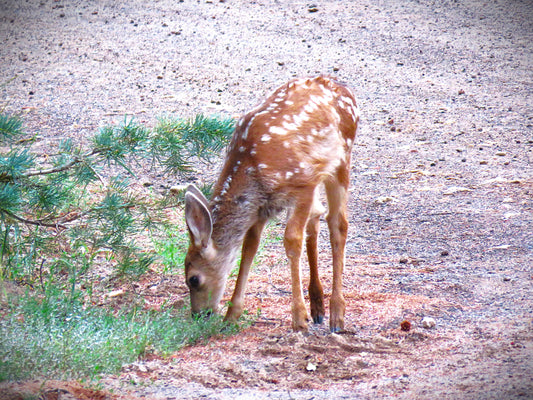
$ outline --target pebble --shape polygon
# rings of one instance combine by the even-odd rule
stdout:
[[[421,322],[424,329],[431,329],[436,326],[436,320],[430,317],[424,317]]]
[[[383,204],[391,202],[395,200],[393,197],[389,196],[379,196],[375,201],[376,204]]]

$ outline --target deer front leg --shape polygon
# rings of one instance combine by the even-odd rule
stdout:
[[[344,329],[345,301],[342,291],[342,278],[345,262],[345,246],[347,237],[348,225],[346,214],[347,186],[347,179],[345,185],[338,182],[326,184],[326,190],[328,198],[329,210],[327,220],[330,233],[330,240],[332,249],[333,273],[333,284],[332,293],[330,301],[330,328],[331,332],[337,332]]]
[[[324,213],[325,209],[320,202],[317,191],[315,195],[314,201],[309,220],[307,224],[307,229],[306,248],[310,271],[309,293],[311,310],[311,316],[315,324],[321,324],[323,321],[325,313],[323,289],[320,280],[318,272],[318,239],[320,216]]]
[[[300,260],[303,242],[303,237],[312,201],[311,200],[306,203],[302,203],[296,204],[295,208],[287,223],[284,240],[284,244],[291,270],[292,302],[292,328],[296,331],[307,331],[308,327],[308,316],[304,301],[303,293],[300,275]],[[312,198],[312,192],[310,196],[302,196],[301,198]]]
[[[227,313],[226,312],[225,321],[236,321],[241,316],[244,309],[244,297],[250,269],[252,263],[260,242],[260,237],[266,223],[266,219],[261,219],[254,224],[246,233],[243,243],[239,272],[236,284]]]

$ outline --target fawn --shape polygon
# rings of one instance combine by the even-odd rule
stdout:
[[[334,332],[344,329],[345,301],[342,292],[342,277],[345,261],[345,247],[348,227],[346,206],[348,192],[351,152],[359,120],[359,110],[351,90],[327,77],[320,76],[315,78],[293,80],[280,87],[262,104],[239,120],[227,152],[222,171],[215,186],[211,203],[193,184],[188,187],[185,196],[185,216],[190,238],[190,244],[185,261],[186,282],[189,288],[193,315],[207,309],[216,312],[224,291],[227,278],[235,262],[238,248],[242,245],[241,263],[236,284],[225,319],[236,320],[243,312],[244,298],[250,267],[258,247],[262,231],[267,221],[283,209],[289,210],[284,237],[284,245],[291,269],[292,289],[292,328],[297,331],[307,331],[308,314],[306,310],[300,275],[300,262],[304,236],[306,231],[306,247],[310,269],[309,291],[311,314],[314,323],[322,323],[325,314],[323,289],[318,276],[318,246],[319,218],[325,211],[318,197],[318,186],[324,183],[328,206],[327,221],[330,233],[333,268],[333,286],[330,301],[330,330]]]

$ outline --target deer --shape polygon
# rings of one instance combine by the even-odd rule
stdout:
[[[293,331],[307,331],[309,319],[304,301],[300,265],[304,239],[310,272],[308,291],[312,321],[316,324],[322,324],[325,316],[324,294],[318,271],[318,239],[320,218],[326,211],[320,200],[320,188],[324,187],[328,206],[327,223],[330,235],[333,274],[330,307],[329,327],[331,332],[344,331],[345,307],[342,278],[345,265],[345,248],[348,230],[347,203],[352,148],[359,121],[359,111],[354,94],[348,87],[327,76],[294,79],[278,88],[260,105],[238,120],[210,201],[192,184],[187,187],[185,194],[185,218],[190,240],[185,260],[185,280],[189,290],[192,314],[217,312],[225,289],[227,279],[236,262],[238,251],[241,246],[241,258],[236,283],[225,317],[225,321],[236,321],[244,311],[244,298],[251,265],[259,246],[261,235],[267,221],[287,209],[287,217],[283,243],[290,268],[292,296],[291,302],[292,326]]]

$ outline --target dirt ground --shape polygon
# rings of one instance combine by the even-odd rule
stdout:
[[[353,154],[349,236],[345,280],[347,305],[346,332],[330,335],[324,326],[313,327],[307,336],[290,332],[290,275],[280,245],[270,242],[267,253],[253,272],[246,302],[251,314],[262,311],[255,324],[234,337],[214,339],[185,349],[166,360],[154,358],[125,366],[121,375],[102,378],[103,391],[85,390],[74,382],[46,382],[47,398],[256,399],[533,399],[533,3],[528,0],[475,0],[247,1],[219,0],[102,1],[0,0],[0,84],[0,106],[23,115],[27,131],[38,135],[41,146],[52,146],[67,136],[82,141],[105,122],[120,122],[126,113],[150,125],[163,114],[193,115],[199,112],[238,116],[253,107],[272,90],[292,77],[327,73],[349,84],[358,95],[363,118]],[[156,291],[186,302],[186,289],[181,277],[166,277]],[[327,229],[322,230],[321,272],[326,290],[331,289]],[[162,192],[180,181],[148,175]],[[5,398],[34,384],[25,382],[4,386]],[[427,330],[421,326],[422,317],[433,317],[437,325]],[[162,279],[158,276],[145,276],[140,288]],[[408,332],[399,327],[405,319],[412,325]]]

